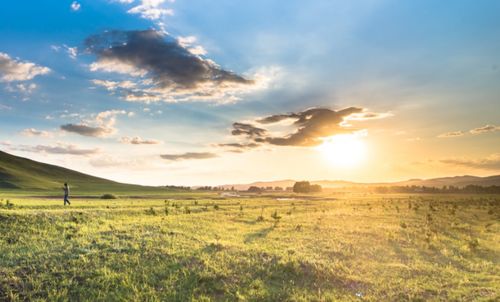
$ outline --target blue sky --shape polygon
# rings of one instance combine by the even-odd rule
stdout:
[[[463,174],[489,175],[500,171],[499,139],[500,107],[500,3],[496,1],[268,1],[148,0],[52,1],[8,2],[0,12],[0,108],[0,148],[8,152],[127,182],[163,184],[216,184],[267,179],[294,178],[309,179],[327,178],[372,181]],[[363,131],[362,139],[368,156],[356,166],[340,167],[325,163],[324,155],[316,148],[324,138]],[[293,120],[312,107],[330,110],[314,117],[322,127],[294,124]],[[264,134],[233,134],[234,123],[243,123],[266,130]],[[258,121],[264,116],[291,114],[283,120],[269,126]],[[341,115],[340,109],[355,107],[368,114]],[[105,46],[89,41],[88,37],[97,37]],[[289,139],[296,133],[302,135],[299,140]],[[351,120],[351,125],[345,126],[341,120]],[[289,161],[301,163],[291,168]]]

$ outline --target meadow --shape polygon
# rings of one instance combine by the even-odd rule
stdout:
[[[208,193],[173,193],[168,196],[140,196],[106,200],[95,198],[74,198],[70,207],[63,207],[60,199],[0,194],[0,300],[5,301],[498,301],[500,297],[500,195],[467,195],[341,194],[325,193],[303,196],[292,194],[261,194],[225,197]]]

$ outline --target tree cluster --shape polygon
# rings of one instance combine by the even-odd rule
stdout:
[[[320,185],[314,184],[310,184],[310,182],[308,181],[298,181],[300,182],[296,182],[293,187],[293,192],[298,193],[315,193],[320,192],[322,191],[322,187]]]

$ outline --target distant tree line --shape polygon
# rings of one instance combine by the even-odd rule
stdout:
[[[418,186],[412,185],[414,186],[384,186],[372,188],[375,193],[441,193],[453,193],[476,194],[500,194],[500,186],[495,186],[497,185],[490,186],[468,185],[463,187],[449,186],[444,186],[440,188],[436,187]]]
[[[191,190],[191,187],[187,186],[180,186],[170,185],[166,185],[165,188],[173,190],[182,190],[184,191]]]
[[[322,187],[320,185],[316,184],[310,184],[310,182],[308,181],[298,181],[300,182],[296,182],[293,187],[293,192],[298,193],[317,193],[322,191]]]

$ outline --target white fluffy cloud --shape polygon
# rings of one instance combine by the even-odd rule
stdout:
[[[70,123],[59,126],[61,130],[78,134],[83,136],[94,137],[107,137],[117,132],[117,129],[115,128],[116,118],[117,115],[126,115],[131,116],[130,113],[124,110],[110,110],[101,112],[96,115],[90,120],[85,120],[79,123]]]
[[[80,10],[81,6],[81,4],[76,1],[73,1],[70,6],[70,7],[72,11],[76,11]]]
[[[34,63],[26,61],[21,61],[10,57],[8,54],[0,52],[0,81],[7,82],[21,81],[25,81],[30,80],[39,75],[43,75],[49,73],[50,69],[46,67],[37,65]]]
[[[22,135],[30,137],[34,137],[36,136],[49,138],[47,137],[53,137],[53,133],[48,131],[40,130],[38,130],[34,128],[28,128],[21,131],[21,133]]]
[[[173,15],[173,9],[167,9],[163,7],[165,0],[141,0],[140,4],[129,9],[127,13],[134,14],[139,14],[143,18],[151,20],[156,20],[166,15]],[[172,0],[168,2],[173,2]]]

